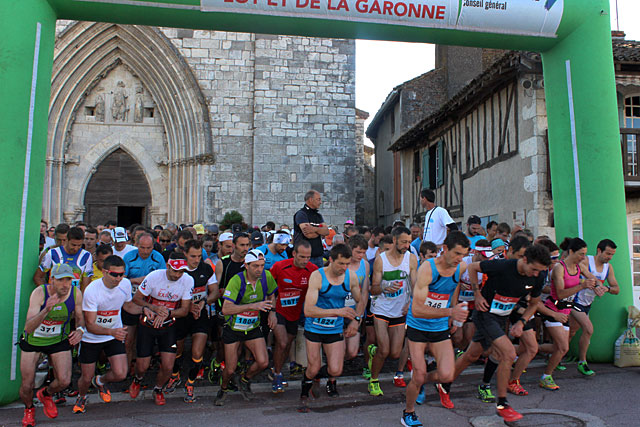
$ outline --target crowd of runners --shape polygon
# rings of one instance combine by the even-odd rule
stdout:
[[[461,231],[444,208],[436,206],[432,190],[422,190],[420,201],[426,213],[423,225],[398,222],[388,227],[367,228],[348,221],[340,228],[326,225],[319,210],[323,198],[316,190],[307,192],[304,205],[294,216],[291,228],[269,222],[259,229],[236,224],[223,231],[216,225],[178,225],[118,227],[113,221],[95,228],[81,223],[48,228],[44,220],[41,226],[41,253],[23,333],[20,339],[22,384],[19,394],[25,405],[23,426],[35,426],[34,392],[48,418],[59,415],[56,404],[75,396],[74,413],[82,414],[88,409],[88,390],[93,387],[104,402],[111,401],[110,385],[127,379],[130,398],[138,398],[145,374],[153,362],[158,366],[153,386],[154,403],[165,406],[165,394],[182,387],[186,404],[197,400],[196,381],[206,375],[220,386],[213,404],[221,407],[236,390],[245,400],[252,400],[251,379],[266,370],[272,380],[272,393],[284,393],[288,375],[301,375],[300,412],[309,412],[308,399],[320,396],[321,379],[329,397],[337,397],[344,361],[363,355],[363,376],[369,380],[368,391],[373,397],[383,395],[379,376],[387,359],[398,360],[393,386],[406,388],[406,402],[400,422],[406,426],[421,426],[415,405],[424,404],[429,382],[445,408],[454,408],[450,386],[468,366],[482,358],[486,367],[476,395],[484,402],[496,403],[496,412],[508,422],[523,418],[507,401],[507,393],[527,396],[519,378],[539,351],[550,355],[539,386],[550,391],[559,389],[552,376],[568,351],[570,338],[582,328],[577,369],[585,376],[595,375],[585,360],[593,328],[588,315],[591,304],[605,293],[617,294],[619,290],[610,261],[617,250],[614,241],[604,238],[592,249],[581,238],[565,238],[559,246],[546,236],[535,236],[528,230],[490,222],[483,227],[480,217],[471,215]],[[295,340],[305,340],[306,368],[295,361]],[[35,391],[35,371],[50,366],[49,380]],[[76,384],[71,384],[73,364],[78,363],[82,374]],[[489,386],[496,375],[496,397]],[[403,376],[407,369],[411,374],[408,383]]]

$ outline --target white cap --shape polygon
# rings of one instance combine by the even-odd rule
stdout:
[[[127,242],[129,239],[125,230],[123,227],[116,227],[113,231],[113,238],[114,242],[118,243],[121,242]]]
[[[264,256],[263,252],[257,249],[253,249],[249,250],[245,257],[244,261],[246,264],[257,261],[262,260],[260,259],[264,260]]]
[[[288,245],[291,241],[291,236],[287,233],[278,233],[274,235],[273,243],[280,244],[286,244]]]
[[[231,240],[233,240],[233,234],[229,232],[225,232],[220,235],[218,239],[219,242],[223,242]]]

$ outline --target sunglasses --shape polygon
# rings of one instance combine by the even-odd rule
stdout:
[[[111,276],[115,278],[122,277],[123,277],[125,273],[123,272],[116,272],[109,270],[107,270],[107,273]]]
[[[160,242],[163,243],[169,243],[171,240],[160,239]]]
[[[555,256],[551,256],[550,259],[552,260],[556,260],[560,257],[557,255]]]

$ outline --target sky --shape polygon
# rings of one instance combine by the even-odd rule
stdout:
[[[417,43],[386,42],[382,41],[356,40],[356,107],[371,114],[365,125],[366,128],[388,95],[394,87],[434,68],[434,45]],[[640,16],[640,0],[617,0],[618,6],[618,19],[616,20],[615,0],[610,0],[612,29],[616,29],[618,25],[620,30],[625,31],[627,40],[640,40],[640,27],[638,23]],[[369,143],[368,138],[364,141]]]

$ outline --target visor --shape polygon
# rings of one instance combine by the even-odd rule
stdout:
[[[177,271],[192,271],[188,268],[187,261],[183,259],[171,259],[167,262],[171,267],[172,268]]]
[[[247,253],[244,260],[246,264],[264,259],[264,255],[261,251],[256,249],[252,249]]]

